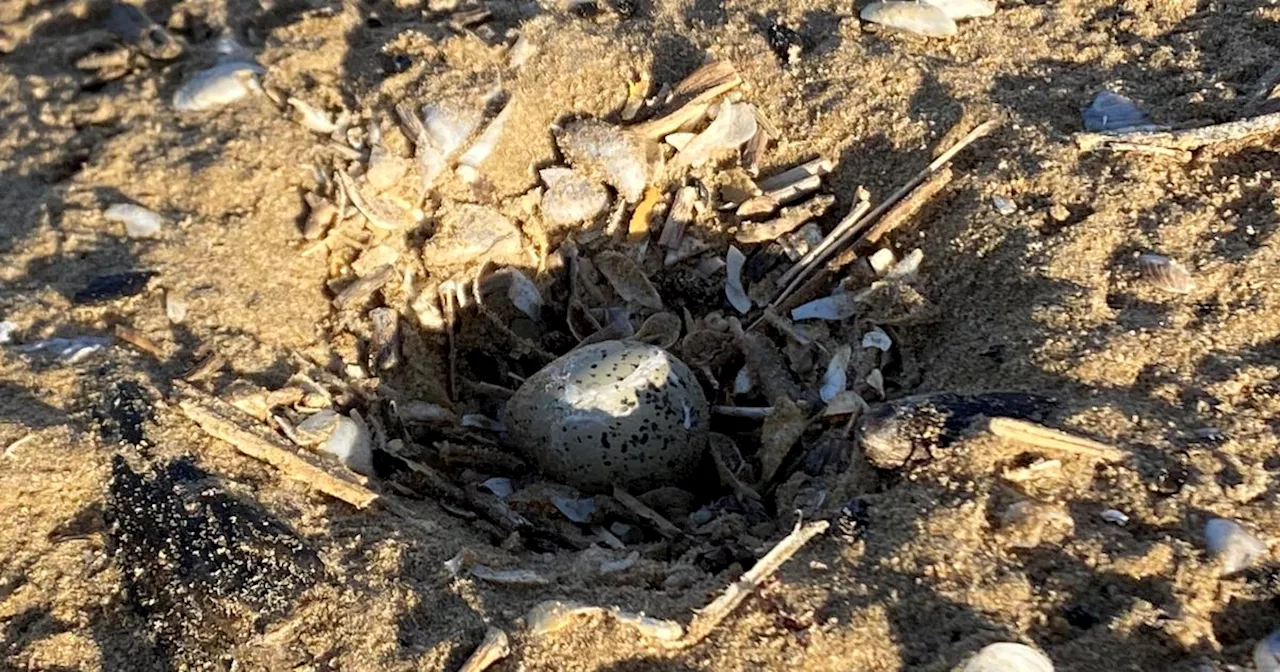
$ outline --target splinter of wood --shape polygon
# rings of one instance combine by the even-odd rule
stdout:
[[[1127,456],[1126,452],[1109,445],[1026,421],[1007,417],[994,417],[986,420],[985,429],[995,436],[1040,448],[1070,454],[1092,457],[1108,461],[1123,461]]]
[[[1226,123],[1172,131],[1139,131],[1123,133],[1079,133],[1074,136],[1076,144],[1085,151],[1122,145],[1156,147],[1173,150],[1194,150],[1208,145],[1234,141],[1280,132],[1280,112],[1276,112]]]

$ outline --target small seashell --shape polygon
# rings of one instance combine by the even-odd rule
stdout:
[[[1234,521],[1215,517],[1207,522],[1204,531],[1207,547],[1221,565],[1221,576],[1229,576],[1252,566],[1269,552],[1266,544],[1251,534],[1246,528]]]
[[[816,222],[811,222],[791,233],[777,239],[784,252],[791,261],[797,262],[821,243],[825,235]]]
[[[679,623],[668,620],[659,619],[641,614],[623,611],[615,608],[611,613],[618,623],[629,627],[642,637],[664,641],[673,642],[681,639],[684,635],[684,628]]]
[[[13,334],[18,329],[18,325],[11,321],[0,321],[0,345],[6,345],[11,343]]]
[[[1155,287],[1172,293],[1185,294],[1192,292],[1195,288],[1195,283],[1190,273],[1181,263],[1159,254],[1147,253],[1138,257],[1138,264],[1142,277],[1149,283]]]
[[[993,206],[999,214],[1007,216],[1014,214],[1017,210],[1017,205],[1011,200],[1005,197],[998,195],[992,197]]]
[[[754,381],[749,368],[744,365],[735,376],[732,389],[734,395],[745,395],[751,392],[755,385]]]
[[[885,399],[887,395],[885,394],[883,374],[880,369],[873,369],[865,378],[866,384],[874,390],[878,394],[881,399]]]
[[[514,493],[514,487],[511,480],[505,477],[492,477],[482,482],[481,486],[488,490],[494,495],[500,499],[504,499]]]
[[[847,319],[856,314],[857,300],[856,294],[845,292],[814,300],[795,308],[791,312],[792,320],[799,321],[813,319],[836,321]]]
[[[339,415],[331,409],[325,408],[305,419],[294,428],[294,436],[300,445],[307,446],[316,446],[327,440],[333,433],[336,428]]]
[[[956,672],[1054,672],[1053,663],[1045,654],[1024,644],[1008,642],[1002,642],[986,646],[959,668]]]
[[[861,347],[866,348],[875,348],[888,353],[892,347],[892,339],[881,328],[876,327],[864,334],[861,343]]]
[[[536,285],[527,275],[517,268],[507,267],[493,273],[490,277],[500,278],[505,284],[507,297],[516,308],[529,317],[536,321],[541,319],[541,311],[544,304],[542,296]]]
[[[884,279],[889,280],[908,281],[916,277],[923,259],[923,252],[917,247],[895,264],[884,274]]]
[[[662,310],[663,303],[660,295],[637,264],[627,256],[615,251],[605,251],[597,255],[594,260],[597,268],[623,300],[654,310]]]
[[[423,259],[429,265],[457,265],[475,261],[483,257],[499,260],[517,256],[522,247],[520,230],[499,212],[486,206],[471,204],[462,204],[447,211],[442,220],[442,230],[436,233],[423,247]]]
[[[869,265],[877,277],[883,277],[897,262],[894,253],[888,248],[880,248],[868,258]]]
[[[390,188],[400,180],[408,171],[410,167],[409,161],[388,151],[382,144],[382,133],[377,121],[370,121],[367,143],[370,147],[370,154],[364,175],[364,181],[375,190],[381,191]]]
[[[457,171],[459,176],[467,183],[473,183],[479,179],[479,169],[485,160],[490,156],[500,140],[506,124],[514,108],[510,100],[485,128],[467,150],[459,157]]]
[[[563,629],[575,623],[581,616],[594,615],[604,613],[602,608],[569,601],[555,600],[548,600],[535,605],[524,617],[526,632],[532,637],[541,637]]]
[[[448,167],[449,159],[466,141],[479,125],[483,117],[483,112],[463,102],[453,101],[429,104],[423,107],[423,114],[420,119],[409,105],[397,105],[396,112],[415,144],[415,158],[418,163],[421,186],[424,191],[429,190],[434,186],[435,181]]]
[[[179,324],[185,321],[188,310],[188,306],[186,301],[180,298],[171,291],[166,291],[165,296],[165,311],[168,321],[173,324]]]
[[[304,127],[313,132],[323,135],[330,135],[337,131],[339,127],[330,114],[296,97],[290,97],[286,99],[286,103],[294,108],[298,114],[297,121]]]
[[[1122,526],[1126,524],[1130,520],[1129,516],[1118,510],[1114,509],[1107,509],[1100,512],[1099,515],[1104,521]]]
[[[672,163],[677,169],[685,166],[697,167],[711,159],[720,152],[736,149],[754,136],[757,130],[755,111],[751,105],[744,103],[731,103],[727,98],[721,101],[718,114],[711,124],[683,147],[674,158]]]
[[[344,465],[361,474],[368,476],[374,476],[372,464],[372,441],[368,428],[354,411],[351,417],[339,415],[334,418],[334,428],[326,441],[321,445],[320,450],[333,455]]]
[[[726,272],[725,293],[731,306],[740,313],[745,315],[751,310],[752,302],[742,285],[741,273],[746,260],[745,255],[732,244],[728,249],[725,259],[726,263]]]
[[[716,255],[711,257],[707,257],[699,261],[695,269],[698,274],[704,277],[709,278],[726,267],[726,262],[721,258]],[[686,238],[686,241],[692,239]]]
[[[659,312],[647,318],[640,328],[633,336],[634,340],[651,344],[669,350],[679,341],[683,321],[673,313],[667,312]]]
[[[1280,672],[1280,630],[1276,630],[1258,642],[1253,651],[1253,660],[1257,672]]]
[[[1151,120],[1133,101],[1126,97],[1108,90],[1103,90],[1097,94],[1091,103],[1082,112],[1084,130],[1092,132],[1116,132],[1149,125]]]
[[[596,510],[596,504],[594,498],[570,498],[552,494],[550,498],[551,503],[567,518],[572,522],[582,524],[589,522]]]
[[[265,73],[265,69],[254,63],[236,61],[221,63],[210,68],[196,73],[173,94],[172,103],[174,108],[185,112],[209,110],[229,105],[261,89],[255,76]]]
[[[681,151],[699,134],[691,132],[685,132],[681,131],[666,135],[663,139],[670,146],[677,150],[677,152]]]
[[[105,349],[112,341],[108,338],[92,336],[80,336],[78,337],[57,337],[35,342],[24,344],[18,347],[19,352],[38,354],[49,354],[67,364],[75,364],[95,353]]]
[[[104,217],[110,221],[120,222],[124,224],[126,236],[132,239],[150,238],[156,236],[160,231],[164,222],[163,218],[157,213],[139,205],[128,203],[119,203],[109,206],[104,212]]]
[[[559,226],[567,226],[593,220],[608,208],[609,200],[608,192],[600,183],[593,181],[571,169],[560,167],[554,167],[541,170],[540,175],[547,188],[542,197],[541,208],[543,216],[549,223]]]
[[[926,37],[951,37],[957,33],[956,23],[945,11],[932,4],[894,0],[888,0],[880,2],[874,2],[864,7],[860,14],[862,20]]]
[[[820,390],[820,395],[823,402],[830,402],[840,393],[846,391],[847,385],[847,371],[852,355],[852,347],[843,344],[832,356],[825,373]]]
[[[822,413],[823,417],[846,415],[865,412],[869,407],[866,401],[853,390],[845,390],[836,394],[827,404]]]
[[[622,129],[596,120],[586,119],[569,124],[557,136],[557,144],[571,164],[592,176],[614,187],[627,202],[634,203],[641,198],[650,179],[646,148],[641,139]]]
[[[996,4],[994,0],[923,0],[924,2],[936,6],[954,20],[987,17],[993,15],[996,10]]]

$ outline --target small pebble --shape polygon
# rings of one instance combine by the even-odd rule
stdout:
[[[1017,205],[1011,200],[999,195],[993,196],[993,205],[998,213],[1006,216],[1014,214],[1017,210]]]
[[[330,436],[321,447],[321,451],[334,455],[345,465],[355,471],[367,476],[373,476],[372,459],[372,442],[368,429],[363,423],[349,417],[339,415],[334,419],[335,425]]]
[[[171,292],[167,292],[165,296],[165,308],[166,316],[170,323],[177,324],[184,322],[188,311],[188,305],[186,301],[179,298]]]
[[[1050,217],[1059,223],[1064,222],[1070,218],[1071,214],[1067,208],[1061,204],[1055,203],[1049,210]]]
[[[1093,132],[1110,132],[1144,126],[1150,123],[1148,116],[1125,96],[1104,90],[1100,92],[1083,112],[1083,123],[1085,130]]]

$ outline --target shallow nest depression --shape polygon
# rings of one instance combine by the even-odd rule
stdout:
[[[1241,1],[1210,9],[1179,2],[1099,7],[1012,5],[960,25],[954,38],[930,41],[875,29],[847,6],[697,3],[229,5],[185,1],[165,10],[73,1],[55,11],[20,4],[4,12],[4,203],[0,433],[7,460],[0,655],[30,669],[873,669],[950,670],[992,642],[1021,642],[1046,653],[1058,669],[1226,669],[1247,663],[1275,623],[1271,564],[1280,316],[1269,127],[1196,132],[1269,115],[1279,40],[1275,13]],[[616,341],[661,348],[688,367],[636,395],[681,410],[661,431],[691,446],[693,461],[658,480],[600,461],[606,480],[542,474],[537,431],[563,420],[552,402],[511,413],[515,391],[564,354]],[[579,450],[643,452],[660,437],[646,432],[608,436]],[[1125,92],[1095,101],[1132,128],[1098,127],[1080,112],[1104,88]]]

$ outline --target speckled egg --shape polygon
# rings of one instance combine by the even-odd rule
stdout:
[[[702,390],[689,368],[661,347],[633,341],[608,341],[581,347],[557,359],[527,379],[507,404],[508,424],[514,443],[549,477],[586,491],[604,492],[616,485],[637,491],[678,483],[690,474],[704,453],[710,412]]]

